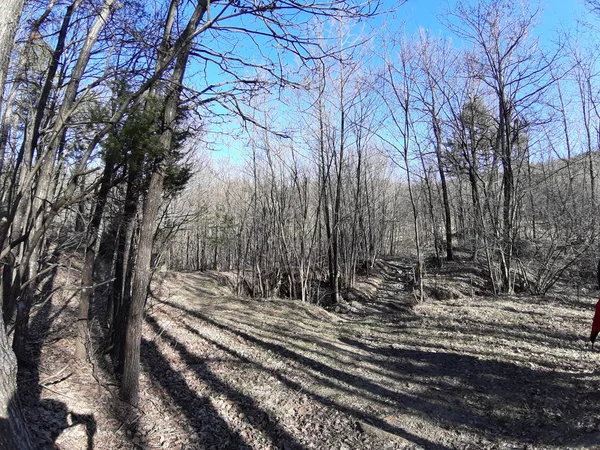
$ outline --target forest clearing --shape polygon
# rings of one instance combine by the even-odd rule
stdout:
[[[36,340],[42,341],[41,349],[23,384],[25,413],[41,443],[61,449],[332,449],[553,449],[600,448],[600,419],[596,413],[600,394],[600,350],[590,350],[588,336],[596,297],[567,285],[548,297],[474,295],[465,279],[481,284],[469,262],[456,262],[430,274],[430,286],[452,287],[455,298],[430,298],[416,305],[411,289],[403,288],[393,261],[378,261],[378,271],[357,283],[363,294],[348,303],[349,311],[332,312],[308,303],[280,299],[258,300],[235,297],[223,273],[167,273],[155,282],[144,321],[141,356],[142,366],[139,409],[132,410],[119,400],[116,385],[102,366],[101,358],[93,365],[74,362],[70,351],[77,335],[69,324],[77,313],[65,295],[35,307],[32,329]]]

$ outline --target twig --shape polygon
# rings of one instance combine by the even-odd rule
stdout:
[[[50,385],[55,385],[60,383],[66,380],[72,376],[73,374],[73,372],[70,373],[64,377],[51,382],[46,383],[44,384],[40,383],[40,384],[42,387]]]
[[[42,385],[39,386],[43,388],[41,389],[44,389],[61,396],[75,401],[79,401],[77,399],[73,397],[66,394],[61,393],[50,388],[46,386]]]
[[[81,286],[73,287],[67,288],[69,287],[64,287],[63,290],[75,291],[79,291],[85,289],[94,289],[103,285],[108,284],[114,281],[114,278],[112,278],[90,286]]]
[[[57,377],[69,367],[69,365],[67,364],[61,369],[57,372],[53,374],[48,376],[43,380],[42,380],[38,383],[42,384],[53,378]],[[72,375],[72,371],[71,373],[67,376],[71,376]],[[66,379],[65,377],[63,380]]]

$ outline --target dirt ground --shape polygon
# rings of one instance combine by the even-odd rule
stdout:
[[[34,364],[21,371],[19,388],[28,419],[43,448],[76,449],[339,449],[559,449],[600,448],[600,349],[592,351],[587,343],[597,292],[560,288],[547,297],[515,296],[494,297],[481,295],[483,282],[476,271],[456,262],[426,277],[428,297],[419,304],[405,284],[401,265],[380,261],[378,277],[361,279],[355,294],[338,312],[299,302],[275,299],[262,301],[234,298],[219,273],[169,273],[155,284],[144,324],[140,409],[131,409],[118,400],[116,383],[105,369],[107,362],[97,355],[90,364],[75,363],[73,359],[77,299],[66,291],[37,306],[32,317],[33,340],[30,357]]]

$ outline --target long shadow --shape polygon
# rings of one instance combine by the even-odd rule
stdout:
[[[401,400],[413,403],[418,400],[391,390],[360,377],[339,370],[289,350],[278,344],[269,343],[243,332],[235,330],[225,325],[218,323],[198,312],[167,302],[162,302],[175,308],[180,309],[197,318],[218,328],[243,338],[256,345],[292,360],[296,361],[322,375],[318,382],[334,388],[344,390],[340,386],[328,380],[341,380],[360,390],[365,390],[378,397],[396,399],[401,396]],[[388,423],[376,417],[366,414],[362,411],[339,404],[326,397],[313,393],[309,393],[312,398],[324,405],[335,408],[357,419],[361,420],[385,431],[399,436],[430,449],[444,450],[448,448],[440,444],[435,444],[429,441]],[[283,383],[292,389],[306,391],[305,387],[298,383],[294,382],[279,374],[273,373]],[[213,344],[247,362],[252,363],[252,361],[213,341]],[[423,401],[422,403],[427,405],[426,410],[430,413],[436,410],[438,405]],[[269,369],[262,368],[272,373]]]
[[[229,429],[228,425],[219,415],[208,399],[201,397],[189,387],[183,376],[177,371],[173,369],[158,348],[155,342],[143,339],[141,356],[143,366],[154,384],[161,386],[169,397],[174,401],[185,416],[189,425],[193,428],[196,435],[197,444],[209,446],[214,444],[220,449],[239,449],[245,447],[243,439],[239,434]],[[213,436],[219,440],[213,440]]]
[[[405,314],[392,315],[393,323],[379,324],[373,321],[365,323],[365,319],[380,319],[381,315],[373,313],[369,314],[352,315],[350,320],[336,324],[328,321],[324,321],[321,317],[312,316],[305,310],[299,309],[299,313],[294,318],[295,329],[300,328],[310,333],[321,332],[323,327],[315,326],[315,323],[326,326],[334,327],[339,331],[346,329],[351,329],[356,326],[363,326],[368,325],[369,330],[387,334],[392,329],[397,331],[415,326],[416,322],[420,322],[423,320],[418,316],[409,316]],[[255,316],[260,315],[269,317],[269,321],[263,321],[263,325],[271,329],[277,329],[284,333],[290,333],[289,325],[289,316],[280,315],[275,311],[272,312],[263,308],[259,309],[253,308],[254,304],[250,304],[247,309],[245,309],[242,317],[240,317],[240,310],[223,307],[215,308],[208,304],[203,310],[213,314],[217,314],[221,317],[230,317],[230,320],[248,325],[255,329],[256,325]],[[304,317],[302,313],[308,316]]]
[[[508,438],[522,439],[522,430],[528,430],[527,441],[540,443],[557,444],[556,438],[564,437],[569,431],[577,433],[577,422],[581,418],[595,413],[595,408],[585,404],[592,391],[591,386],[587,393],[577,387],[573,380],[581,378],[581,374],[562,373],[536,370],[508,363],[445,352],[404,349],[374,348],[355,340],[344,338],[346,344],[387,357],[384,366],[391,370],[401,371],[408,381],[431,383],[431,379],[443,379],[442,384],[447,383],[446,388],[453,390],[455,399],[468,398],[468,402],[455,404],[454,408],[461,417],[465,408],[480,409],[497,423],[500,434]],[[561,412],[558,419],[540,422],[534,413],[531,417],[513,415],[526,406],[530,409],[549,410],[560,406]],[[448,383],[452,380],[458,381],[458,385]]]
[[[331,355],[342,355],[355,360],[357,357],[364,358],[365,354],[357,349],[352,350],[336,345],[334,342],[340,341],[337,337],[333,339],[326,340],[323,335],[317,336],[315,330],[300,326],[300,328],[306,331],[306,335],[299,335],[295,329],[286,328],[278,323],[271,323],[270,325],[253,323],[249,316],[242,318],[225,317],[224,325],[233,326],[232,321],[237,325],[242,325],[247,328],[251,328],[254,334],[265,336],[273,343],[279,343],[287,349],[294,348],[300,351],[304,350],[315,356],[340,361],[340,359]],[[307,348],[308,345],[317,346],[313,348]],[[355,361],[343,364],[355,364]],[[296,319],[295,324],[297,325],[300,321]]]
[[[184,323],[184,328],[209,343],[213,346],[229,354],[247,364],[252,365],[267,373],[269,373],[288,388],[297,392],[303,392],[309,397],[315,401],[323,405],[337,410],[357,420],[359,420],[392,434],[396,435],[420,445],[429,450],[451,450],[442,444],[435,443],[408,432],[403,429],[393,425],[375,416],[369,415],[362,410],[344,405],[337,402],[328,397],[306,389],[301,383],[291,380],[283,374],[276,370],[269,368],[258,362],[252,360],[232,349],[223,345],[216,341],[208,337],[201,334],[195,329]],[[321,385],[350,393],[356,396],[356,393],[335,383],[329,378],[325,376],[312,376]],[[436,408],[432,405],[432,411]]]
[[[181,286],[185,291],[186,289],[187,293],[198,297],[214,297],[215,295],[214,293],[210,291],[196,286],[192,283],[184,281],[183,280],[183,285]]]
[[[582,397],[573,385],[571,375],[534,370],[508,363],[480,359],[473,356],[431,351],[378,349],[348,338],[345,343],[370,352],[377,351],[388,357],[387,367],[405,375],[407,381],[420,377],[424,383],[435,389],[447,389],[454,394],[447,400],[444,394],[424,393],[417,400],[398,393],[357,376],[331,367],[292,351],[278,344],[267,342],[218,322],[196,311],[168,302],[164,302],[218,328],[243,338],[249,342],[301,364],[327,377],[343,381],[359,389],[363,389],[377,396],[385,396],[401,405],[420,411],[425,416],[434,416],[451,427],[461,426],[476,429],[479,434],[496,440],[499,436],[518,440],[553,443],[561,437],[557,432],[564,434],[576,430],[576,419],[566,422],[569,417],[580,417],[584,414],[593,414],[592,409],[582,411],[578,404]],[[540,423],[533,418],[510,416],[526,408],[524,401],[542,409],[547,406],[552,407],[555,398],[565,398],[571,400],[560,423]],[[382,423],[383,429],[402,435],[403,430],[391,430]],[[525,439],[521,432],[525,428],[533,429]],[[519,395],[520,391],[531,388],[535,389],[525,395]],[[451,384],[443,375],[449,375],[458,385]],[[491,429],[486,425],[490,423],[490,415],[496,425]],[[537,392],[547,393],[546,397],[539,399]],[[414,436],[404,436],[418,443]],[[455,402],[455,398],[462,398],[466,401]],[[469,397],[477,402],[468,402]],[[339,409],[341,405],[333,405]]]
[[[266,349],[305,366],[328,377],[346,382],[358,388],[367,390],[376,395],[391,398],[399,394],[397,392],[390,390],[371,381],[335,368],[314,359],[293,351],[283,345],[262,340],[245,332],[233,328],[210,318],[201,313],[167,302],[163,302],[175,308],[183,310],[187,313],[195,317],[220,329],[238,336],[258,346]]]
[[[214,298],[217,296],[221,297],[219,294],[209,290],[202,288],[198,286],[199,281],[192,272],[193,278],[186,277],[178,281],[180,287],[192,294],[201,297]],[[219,289],[225,287],[228,283],[226,277],[220,277],[216,274],[207,273],[203,273],[201,278],[207,278],[215,283],[215,288]],[[201,279],[200,282],[205,281]]]
[[[408,381],[403,371],[399,371],[397,365],[386,364],[391,360],[390,356],[393,352],[390,346],[383,342],[381,347],[378,343],[363,343],[359,346],[354,344],[356,340],[346,336],[340,336],[336,339],[354,349],[354,351],[339,347],[329,342],[313,338],[307,338],[296,335],[292,332],[276,329],[276,333],[266,327],[255,326],[253,330],[268,337],[271,342],[280,343],[288,349],[292,348],[341,363],[347,368],[353,367],[362,369],[366,368],[363,363],[371,364],[368,372],[386,377],[389,381]],[[330,349],[329,353],[312,348],[308,348],[300,343],[309,344],[318,344],[318,347]],[[356,360],[354,361],[343,361],[331,355],[336,353],[345,355]],[[431,348],[435,353],[446,349],[438,344],[428,345],[422,347]],[[247,323],[239,319],[239,323]],[[378,366],[379,370],[373,367]],[[432,384],[429,379],[428,384]]]
[[[303,370],[303,372],[311,377],[314,381],[327,388],[333,389],[339,392],[347,393],[349,395],[359,396],[371,402],[377,403],[385,407],[393,407],[397,406],[393,398],[389,398],[385,396],[374,394],[368,391],[361,390],[360,387],[350,386],[345,386],[335,382],[335,378],[327,376],[319,372],[312,370]],[[243,363],[254,366],[259,369],[274,374],[275,372],[267,367],[248,358],[242,357],[239,353],[232,350],[231,351],[226,347],[216,343],[215,341],[201,334],[184,321],[182,324],[186,330],[224,351],[226,351],[233,357],[242,361]],[[295,371],[301,369],[294,369]]]
[[[300,450],[304,448],[285,430],[280,425],[269,418],[268,414],[261,410],[251,397],[237,391],[214,375],[207,366],[205,360],[191,353],[172,336],[158,325],[154,318],[147,316],[146,321],[180,356],[190,369],[194,371],[198,377],[208,384],[213,390],[226,396],[235,403],[244,414],[247,421],[255,428],[262,431],[277,446],[292,450]],[[190,407],[197,395],[188,387],[181,375],[175,372],[175,380],[179,379],[178,387],[183,389],[185,396],[181,396],[180,389],[175,390],[162,383],[184,412],[192,425],[199,414],[195,408]],[[241,437],[232,430],[233,442],[218,442],[218,449],[228,448],[239,449],[246,447]],[[153,358],[164,360],[154,342],[144,341],[143,351],[149,349]],[[150,362],[151,358],[143,357],[151,377],[161,382],[154,369],[155,364]],[[220,419],[221,426],[228,426]],[[218,415],[213,409],[213,417]]]
[[[544,329],[533,324],[525,327],[508,324],[504,323],[500,325],[493,322],[489,322],[468,318],[462,318],[460,325],[459,323],[444,327],[448,330],[456,330],[467,331],[471,334],[489,337],[491,336],[501,338],[514,338],[519,340],[535,342],[537,345],[542,344],[553,346],[559,343],[563,348],[566,343],[580,342],[583,337],[575,334]]]
[[[351,351],[345,348],[341,348],[329,342],[311,337],[302,337],[292,331],[284,329],[278,326],[271,328],[252,324],[254,333],[263,334],[269,337],[270,341],[276,345],[279,343],[287,349],[295,349],[299,351],[309,352],[312,355],[336,361],[346,367],[365,368],[358,362],[365,361],[374,364],[380,364],[380,360],[368,359],[363,352],[357,351]],[[369,371],[393,380],[402,380],[405,378],[396,375],[396,374],[370,368]],[[345,355],[354,361],[343,361],[339,358],[333,357],[332,354]],[[236,322],[242,324],[249,326],[250,322],[240,319]],[[308,349],[306,345],[314,345],[317,344],[317,347]],[[329,353],[325,351],[320,349],[328,349]]]
[[[358,348],[353,352],[316,339],[303,339],[297,336],[284,336],[280,338],[272,336],[267,336],[270,344],[283,346],[287,349],[296,353],[306,355],[312,359],[319,359],[324,362],[325,366],[329,367],[328,364],[333,364],[339,367],[344,367],[346,373],[353,370],[368,370],[370,374],[382,377],[391,382],[396,382],[405,381],[406,377],[402,373],[396,370],[392,371],[382,364],[386,357],[375,358],[358,350]],[[330,353],[321,351],[298,344],[298,342],[315,345],[322,348],[330,348]],[[361,383],[356,383],[356,389],[365,392]],[[343,354],[346,358],[337,358],[331,355],[335,353]],[[379,396],[388,399],[393,398],[386,394],[378,394]],[[385,404],[387,402],[374,398],[375,401]],[[381,389],[376,388],[369,392],[375,393]],[[351,376],[349,373],[342,381]],[[339,342],[343,342],[341,338]]]

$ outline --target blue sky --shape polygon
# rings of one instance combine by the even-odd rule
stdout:
[[[575,26],[577,19],[583,16],[584,18],[587,9],[582,0],[548,0],[541,5],[546,7],[545,8],[541,18],[541,22],[539,28],[541,32],[553,32],[560,27],[565,27],[569,29]]]
[[[584,16],[587,10],[583,0],[540,0],[539,4],[543,12],[540,19],[540,23],[537,30],[541,37],[551,37],[560,28],[571,29],[576,26],[578,17]],[[397,16],[399,20],[405,21],[408,33],[420,26],[429,29],[435,33],[445,34],[447,32],[443,26],[439,22],[437,16],[443,12],[449,5],[450,7],[456,2],[453,0],[409,0],[400,9]]]
[[[429,30],[435,35],[452,35],[440,22],[439,17],[446,10],[451,9],[456,0],[409,0],[391,16],[381,16],[374,20],[373,26],[379,26],[377,22],[386,23],[386,28],[390,31],[397,27],[400,33],[403,25],[407,35],[412,35],[421,27]],[[538,3],[542,12],[539,18],[539,24],[533,32],[539,36],[541,43],[555,41],[559,31],[573,31],[578,25],[579,20],[590,13],[583,0],[532,0],[532,2]],[[219,159],[230,159],[234,162],[239,162],[241,149],[245,140],[244,135],[240,136],[232,136],[228,139],[223,136],[220,138],[230,142],[216,142],[211,148],[217,151],[212,154]],[[394,0],[384,0],[389,8]],[[233,130],[229,126],[224,129]],[[230,133],[225,132],[225,137]],[[454,42],[458,44],[455,37]]]

